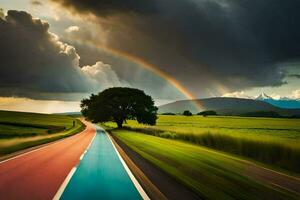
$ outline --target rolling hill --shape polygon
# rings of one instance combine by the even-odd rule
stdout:
[[[85,128],[85,125],[77,119],[69,116],[49,114],[29,113],[25,112],[5,111],[0,111],[0,158],[6,154],[43,144],[67,137],[77,133],[81,131]]]
[[[213,110],[222,115],[241,115],[246,113],[268,111],[273,111],[278,113],[283,116],[300,116],[300,109],[290,109],[280,108],[263,101],[258,100],[237,98],[225,97],[217,97],[215,98],[211,98],[192,100],[184,100],[178,101],[160,106],[158,112],[161,113],[165,113],[169,112],[176,113],[181,113],[185,110],[189,110],[195,114],[200,111],[209,110]],[[199,105],[198,107],[195,105]]]

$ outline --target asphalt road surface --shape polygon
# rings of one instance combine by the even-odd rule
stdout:
[[[0,162],[0,199],[6,200],[15,199],[29,200],[42,199],[51,199],[54,197],[64,181],[74,166],[78,165],[80,158],[92,140],[96,133],[95,127],[91,124],[86,122],[87,127],[83,132],[40,148],[5,161]]]
[[[148,197],[134,177],[129,175],[131,173],[124,162],[118,154],[107,133],[100,127],[96,126],[97,132],[96,136],[87,152],[84,155],[79,165],[77,166],[73,175],[66,187],[61,197],[62,200],[99,199],[103,199],[107,200],[112,199],[126,199],[130,200],[143,199],[148,199]]]

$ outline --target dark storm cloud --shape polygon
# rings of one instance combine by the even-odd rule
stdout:
[[[294,78],[300,79],[300,74],[289,74],[289,77]]]
[[[61,4],[70,8],[79,9],[83,12],[90,12],[99,15],[103,16],[107,16],[111,14],[123,12],[126,13],[141,13],[143,14],[156,12],[156,7],[155,3],[154,5],[152,0],[138,0],[140,1],[132,0],[114,0],[110,1],[106,0],[91,0],[87,1],[81,0],[54,0],[57,2],[61,3]]]
[[[57,36],[49,32],[49,24],[39,19],[33,19],[31,15],[25,12],[19,11],[9,10],[4,18],[0,18],[0,66],[1,70],[0,77],[0,96],[12,96],[27,97],[37,99],[53,99],[53,97],[57,99],[71,99],[63,94],[68,94],[72,97],[79,93],[88,93],[102,87],[100,77],[97,77],[98,73],[105,80],[105,84],[110,84],[112,76],[114,82],[118,82],[118,78],[110,68],[110,66],[99,62],[92,66],[88,66],[81,69],[79,66],[79,57],[74,47],[60,41]]]
[[[79,12],[94,14],[100,18],[105,17],[110,19],[110,24],[105,24],[105,28],[109,29],[108,44],[113,47],[142,57],[175,77],[196,94],[204,94],[206,89],[212,90],[219,85],[226,87],[230,90],[239,90],[252,87],[271,86],[278,86],[286,83],[282,80],[287,75],[280,63],[300,57],[300,1],[296,0],[202,0],[163,0],[141,1],[111,1],[108,5],[103,1],[65,0],[53,0],[69,8],[75,9]]]
[[[4,12],[2,8],[0,8],[0,19],[4,19]]]

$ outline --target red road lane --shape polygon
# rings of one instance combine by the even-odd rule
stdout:
[[[8,200],[23,199],[21,200],[52,199],[67,176],[73,167],[77,165],[79,162],[80,157],[87,147],[96,133],[95,128],[90,123],[86,123],[87,129],[81,133],[57,142],[50,144],[45,147],[8,161],[0,163],[0,199]]]

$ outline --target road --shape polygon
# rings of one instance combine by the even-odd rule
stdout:
[[[79,159],[86,149],[97,132],[92,124],[85,122],[87,127],[84,131],[78,134],[60,141],[50,144],[42,148],[29,152],[8,160],[0,162],[0,199],[11,200],[20,199],[24,200],[47,199],[52,199],[55,195],[69,173],[73,167],[79,163]]]
[[[0,162],[0,199],[13,200],[58,199],[129,199],[133,200],[138,199],[150,199],[134,177],[129,169],[117,151],[108,135],[103,129],[88,122],[84,122],[87,126],[86,130],[78,134],[60,141],[55,142],[27,153],[22,154],[13,158]]]
[[[143,190],[137,181],[133,176],[122,159],[117,152],[108,135],[101,127],[96,126],[97,132],[96,136],[87,152],[82,159],[70,181],[64,191],[61,197],[62,200],[91,199],[128,199],[132,200],[139,199],[148,199],[148,197]]]

